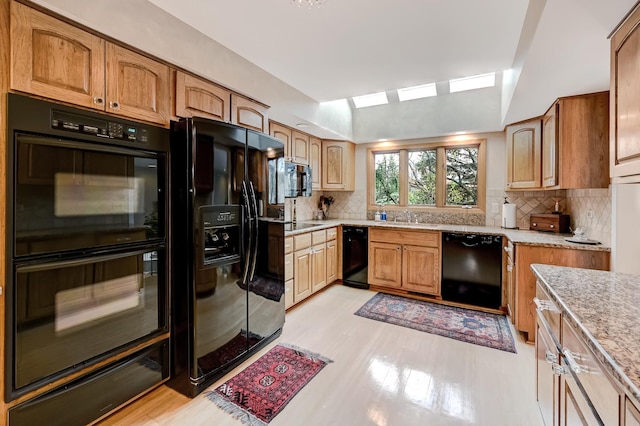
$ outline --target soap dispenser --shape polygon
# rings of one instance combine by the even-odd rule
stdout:
[[[378,207],[377,209],[374,216],[374,220],[376,221],[380,221],[381,219],[381,215]]]
[[[383,210],[380,216],[381,221],[386,221],[387,219],[386,209],[383,206]]]

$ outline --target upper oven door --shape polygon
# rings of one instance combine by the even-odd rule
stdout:
[[[165,234],[164,200],[165,186],[165,154],[35,135],[16,132],[14,140],[15,157],[13,166],[14,252],[15,257],[100,248],[112,245],[134,244],[154,240],[164,240]]]

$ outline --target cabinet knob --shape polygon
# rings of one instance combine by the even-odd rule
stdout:
[[[113,101],[109,103],[110,108],[115,109],[119,109],[120,106],[118,102],[113,102]]]
[[[535,227],[537,226],[537,223],[534,222],[532,225]]]
[[[104,104],[104,99],[100,97],[94,97],[94,99],[93,99],[95,104],[100,105]]]
[[[550,226],[550,228],[554,228],[555,227],[552,223]]]

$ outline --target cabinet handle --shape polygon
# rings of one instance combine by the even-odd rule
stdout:
[[[589,373],[589,367],[577,363],[576,358],[580,360],[580,355],[572,353],[569,349],[564,349],[562,353],[566,359],[568,365],[571,370],[576,374],[585,373]]]
[[[560,312],[551,301],[547,300],[540,300],[539,298],[535,297],[534,296],[533,300],[537,308],[537,310],[541,312],[547,310],[556,313],[560,313]]]
[[[545,361],[550,364],[554,364],[558,362],[558,355],[553,353],[549,350],[548,349],[545,353]]]
[[[532,226],[536,227],[537,225],[538,224],[534,222],[532,225]]]
[[[113,101],[109,103],[110,108],[115,109],[119,109],[120,106],[118,102],[115,102]]]
[[[554,228],[555,227],[552,223],[550,226],[550,228]]]
[[[507,270],[508,272],[512,272],[513,270],[513,269],[512,265],[507,265]]]
[[[104,103],[104,99],[100,97],[94,97],[94,103],[98,105],[102,105]]]

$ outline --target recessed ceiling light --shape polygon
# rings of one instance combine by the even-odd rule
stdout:
[[[379,92],[375,93],[361,96],[357,96],[352,98],[354,102],[356,108],[359,108],[387,104],[388,100],[385,92]]]
[[[437,96],[436,86],[435,83],[421,85],[396,90],[400,101],[404,101],[428,97]]]
[[[456,79],[449,80],[450,88],[450,93],[476,89],[482,88],[491,87],[495,86],[495,72],[486,74],[478,75]]]

